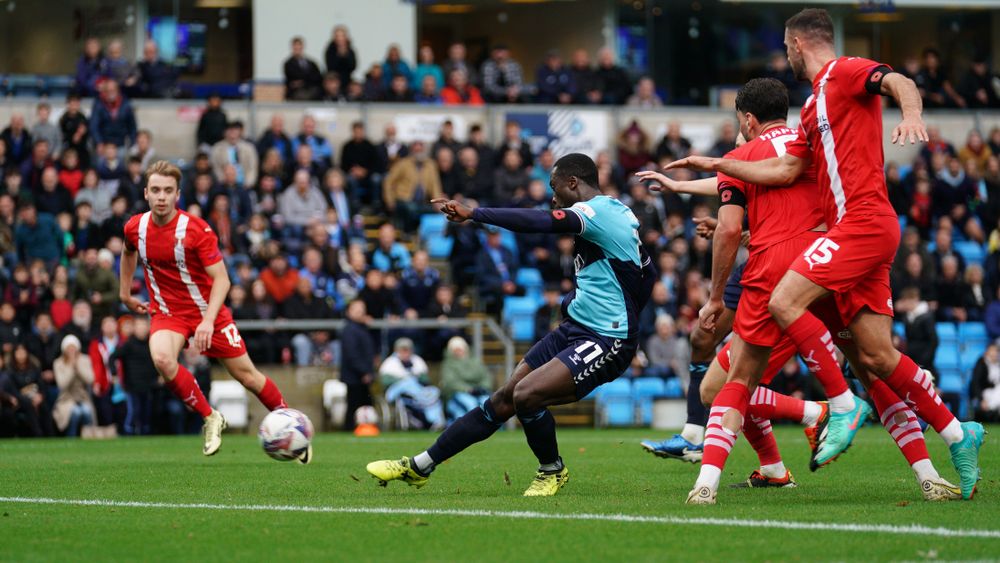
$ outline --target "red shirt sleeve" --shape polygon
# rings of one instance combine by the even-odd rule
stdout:
[[[124,244],[127,249],[132,252],[137,251],[138,219],[140,215],[134,215],[126,224],[123,230],[124,238]]]
[[[849,85],[845,89],[857,96],[874,94],[867,85],[871,80],[879,85],[885,73],[892,72],[892,67],[872,60],[861,58],[849,58],[839,62],[836,71],[838,78],[843,76]]]
[[[801,123],[797,131],[798,134],[797,139],[785,143],[785,147],[786,153],[797,158],[805,160],[809,158],[811,151],[806,137],[806,133]]]
[[[219,249],[218,237],[205,221],[199,221],[196,225],[198,231],[195,243],[195,247],[197,255],[203,266],[208,267],[224,259]]]

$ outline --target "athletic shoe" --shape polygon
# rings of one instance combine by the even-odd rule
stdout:
[[[204,419],[203,428],[204,441],[203,454],[207,456],[213,455],[220,449],[222,441],[221,434],[227,427],[227,422],[222,414],[218,411],[213,409],[210,415]]]
[[[828,422],[829,412],[828,402],[824,401],[820,401],[821,413],[815,424],[805,427],[803,431],[807,438],[812,455],[815,455],[818,445],[818,437]]]
[[[977,482],[981,478],[978,463],[978,454],[983,443],[985,431],[982,425],[977,422],[965,422],[961,424],[964,437],[961,441],[950,445],[951,459],[960,476],[960,486],[963,499],[970,499],[975,495]]]
[[[921,488],[924,499],[928,501],[937,501],[960,500],[963,496],[960,488],[939,477],[935,479],[927,479],[921,482]]]
[[[712,505],[716,504],[717,492],[712,490],[707,486],[701,486],[692,490],[687,497],[686,504],[697,505]]]
[[[523,496],[527,497],[546,496],[554,496],[568,481],[568,469],[564,466],[561,470],[552,472],[546,472],[539,470],[531,484],[525,491]]]
[[[297,462],[303,465],[307,465],[312,462],[313,453],[313,449],[311,443],[310,444],[305,452],[304,452],[298,457],[296,459]]]
[[[640,445],[647,451],[658,457],[677,459],[692,463],[700,463],[702,459],[703,449],[703,444],[695,444],[682,437],[680,434],[676,434],[671,438],[663,441],[643,440]]]
[[[820,431],[818,447],[810,462],[810,470],[814,471],[830,463],[836,459],[849,448],[857,432],[864,424],[872,410],[868,403],[854,395],[854,408],[846,413],[830,413],[826,427]]]
[[[389,481],[396,480],[400,480],[419,489],[426,485],[429,479],[428,476],[421,475],[413,467],[411,459],[406,456],[399,460],[384,460],[372,462],[367,465],[366,469],[372,476],[378,480],[378,484],[383,487],[387,486]]]
[[[747,479],[746,481],[731,485],[732,488],[793,488],[798,486],[790,471],[786,470],[786,474],[781,478],[768,477],[764,475],[758,470],[754,470]]]

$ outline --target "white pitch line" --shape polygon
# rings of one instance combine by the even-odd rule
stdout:
[[[470,517],[544,520],[590,521],[732,527],[843,532],[856,532],[947,537],[1000,539],[1000,530],[980,529],[957,529],[916,525],[860,524],[719,518],[586,513],[549,513],[530,511],[506,511],[377,507],[350,507],[240,504],[233,505],[202,503],[174,503],[93,499],[69,499],[18,497],[0,497],[1,503],[139,508],[218,510],[323,513]]]

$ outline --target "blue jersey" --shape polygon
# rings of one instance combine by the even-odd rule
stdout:
[[[578,203],[567,209],[578,215],[582,224],[582,230],[575,240],[576,289],[566,310],[573,320],[601,335],[616,338],[636,338],[638,334],[638,314],[648,299],[651,285],[644,279],[643,268],[650,266],[650,260],[641,247],[638,231],[639,221],[629,208],[616,199],[606,196],[597,196],[587,201]]]

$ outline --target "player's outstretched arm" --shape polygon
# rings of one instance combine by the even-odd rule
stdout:
[[[695,180],[683,181],[676,181],[657,171],[641,171],[636,173],[636,177],[644,181],[654,181],[659,185],[651,185],[649,189],[656,192],[667,191],[697,195],[713,196],[717,195],[717,177],[712,177]]]
[[[898,73],[893,72],[885,75],[881,83],[881,92],[894,98],[900,107],[902,115],[902,120],[893,130],[890,143],[904,146],[908,140],[910,144],[928,141],[928,135],[922,117],[922,99],[914,81]]]
[[[559,209],[550,211],[533,209],[503,208],[480,208],[472,209],[456,200],[436,199],[430,202],[441,206],[441,212],[445,214],[450,221],[459,223],[471,220],[504,228],[515,232],[530,233],[561,233],[578,234],[583,231],[583,223],[575,211]]]
[[[749,183],[772,186],[784,186],[792,184],[809,164],[806,160],[787,153],[783,156],[765,160],[747,161],[725,158],[715,158],[700,156],[692,156],[672,162],[666,166],[665,170],[681,168],[686,168],[698,171],[721,173]]]
[[[200,352],[206,351],[210,346],[217,316],[229,292],[231,284],[224,261],[221,260],[205,268],[206,272],[212,280],[212,286],[207,308],[203,314],[203,319],[196,329],[195,334],[195,341],[196,349]]]
[[[148,311],[148,304],[142,302],[131,295],[131,288],[133,279],[137,265],[137,251],[130,249],[126,246],[122,253],[120,267],[119,297],[122,303],[130,310],[138,314],[146,314]]]

